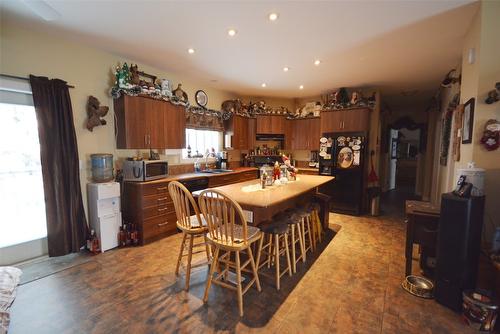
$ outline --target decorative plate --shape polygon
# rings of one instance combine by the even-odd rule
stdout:
[[[197,104],[201,107],[206,107],[206,106],[208,102],[208,97],[206,93],[202,90],[198,90],[195,94],[195,99]]]

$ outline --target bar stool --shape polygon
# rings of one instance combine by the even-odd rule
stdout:
[[[182,232],[183,236],[176,266],[175,274],[179,275],[179,268],[183,257],[187,256],[187,263],[185,283],[185,290],[189,290],[190,275],[192,267],[204,265],[210,262],[210,252],[206,237],[207,227],[206,222],[200,214],[198,206],[188,189],[179,182],[173,181],[169,183],[168,188],[169,194],[173,201],[177,219],[176,225]],[[206,251],[207,263],[202,263],[195,266],[192,266],[192,255]],[[203,237],[205,241],[195,244],[193,240],[197,237]],[[187,254],[184,253],[186,242],[189,237],[189,244]],[[193,252],[193,249],[199,246],[204,246],[205,250],[200,250]],[[194,211],[194,215],[191,215],[191,209]]]
[[[254,260],[251,244],[259,240],[262,235],[261,231],[257,228],[252,226],[248,226],[242,209],[240,205],[221,191],[214,189],[206,189],[200,193],[198,201],[202,212],[207,222],[208,230],[207,238],[209,243],[215,248],[211,265],[208,273],[206,286],[203,301],[207,302],[210,288],[212,283],[214,283],[237,292],[239,312],[240,316],[243,316],[243,296],[255,282],[258,291],[260,292],[261,288],[257,270]],[[249,264],[251,268],[252,277],[245,287],[242,286],[242,272]],[[223,280],[230,268],[235,269],[236,275],[236,281],[234,285],[228,280]],[[240,264],[240,253],[244,251],[248,254],[248,260]],[[219,268],[219,263],[225,263],[225,269],[218,271],[216,276],[214,277],[215,268]],[[234,253],[235,262],[231,261],[231,253]],[[225,254],[218,256],[222,250]]]
[[[287,221],[288,221],[287,217],[274,217],[272,223],[265,222],[259,225],[259,229],[264,233],[263,237],[260,239],[258,253],[256,262],[257,270],[267,264],[269,269],[274,261],[275,271],[275,281],[277,290],[280,290],[280,279],[287,271],[291,277],[292,273],[292,268],[290,258],[288,240],[288,233],[289,229]],[[280,265],[280,256],[285,255],[287,265],[281,272]],[[267,255],[266,260],[261,263],[260,261],[263,253]],[[268,242],[264,245],[264,239],[268,237]]]
[[[312,202],[309,206],[311,221],[311,223],[313,231],[313,240],[314,248],[316,249],[318,241],[320,244],[322,241],[323,229],[319,216],[320,211],[321,207],[319,203],[315,202]]]
[[[287,209],[282,215],[288,216],[287,224],[289,225],[291,232],[291,240],[290,240],[292,251],[291,257],[292,259],[292,267],[293,273],[296,273],[296,264],[301,260],[305,263],[306,257],[304,243],[303,231],[301,226],[302,222],[302,218],[298,214],[295,209]],[[296,244],[299,243],[299,248],[300,254],[297,258]],[[297,233],[297,238],[295,237]]]
[[[311,212],[307,206],[300,206],[295,209],[295,216],[299,219],[300,223],[300,227],[302,230],[303,241],[304,247],[304,263],[306,260],[308,250],[309,251],[313,251],[312,231],[310,217]]]

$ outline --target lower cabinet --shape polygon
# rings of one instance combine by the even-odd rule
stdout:
[[[156,180],[151,182],[125,182],[123,187],[122,206],[122,214],[123,220],[127,223],[136,224],[139,232],[139,241],[141,245],[154,241],[177,232],[176,225],[177,220],[173,203],[168,193],[168,181],[160,182]]]
[[[211,188],[235,183],[242,182],[258,178],[258,170],[253,170],[251,171],[247,171],[238,173],[213,175],[214,176],[209,177],[209,187]]]
[[[139,232],[139,241],[141,245],[157,240],[172,234],[177,233],[177,229],[176,225],[177,219],[173,202],[168,192],[168,187],[169,181],[156,180],[148,182],[125,182],[123,186],[122,205],[122,216],[124,221],[128,224],[136,224]],[[224,185],[256,179],[258,176],[258,169],[233,173],[213,175],[209,175],[209,187],[216,187]]]

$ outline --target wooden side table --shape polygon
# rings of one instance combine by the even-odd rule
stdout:
[[[416,243],[423,247],[428,247],[432,249],[436,248],[438,228],[440,213],[440,207],[434,205],[428,202],[418,201],[406,201],[406,211],[405,209],[407,226],[405,256],[406,260],[405,269],[405,276],[411,275],[412,269],[412,262],[413,244]]]

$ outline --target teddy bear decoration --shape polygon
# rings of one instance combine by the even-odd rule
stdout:
[[[106,125],[106,121],[100,117],[103,117],[108,113],[109,107],[100,105],[100,101],[94,96],[89,96],[87,103],[87,112],[88,118],[86,126],[88,130],[92,132],[94,127],[101,125]]]

